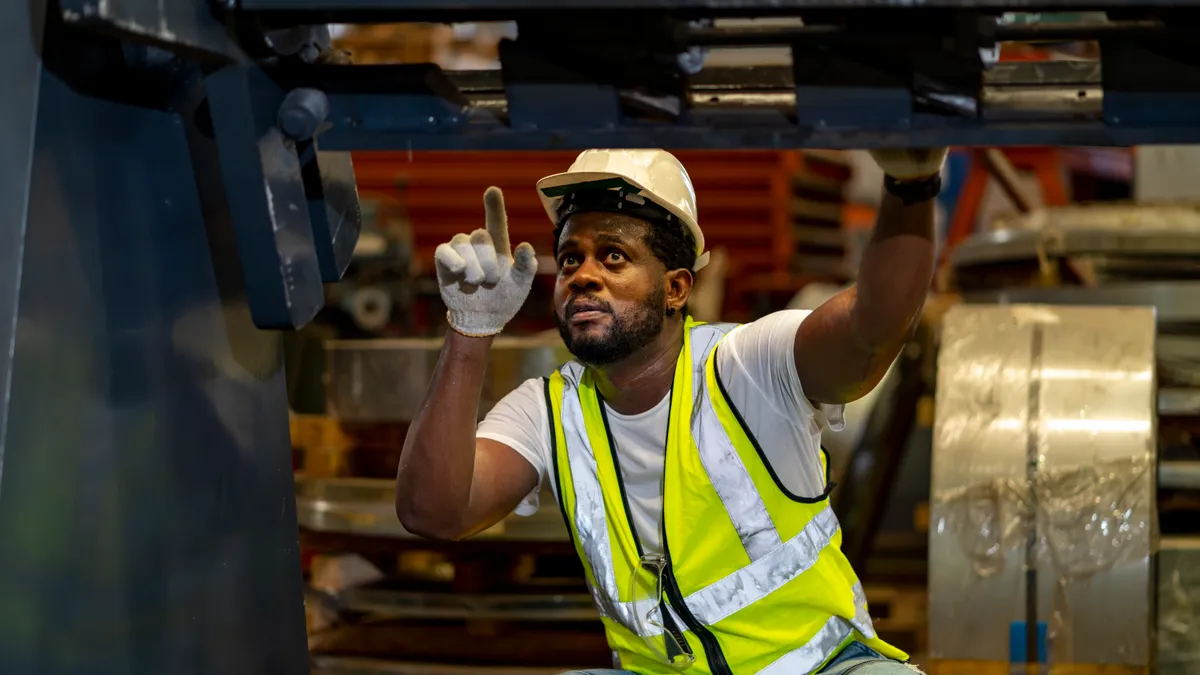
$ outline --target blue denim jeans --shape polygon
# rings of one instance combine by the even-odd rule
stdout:
[[[885,657],[874,650],[859,642],[852,642],[819,672],[823,675],[888,675],[913,675],[920,672],[914,667]]]
[[[820,675],[913,675],[920,672],[913,667],[885,657],[863,644],[856,642],[852,642],[820,671]],[[571,671],[562,675],[636,675],[630,671],[609,669]],[[786,675],[810,675],[807,673],[790,673]]]

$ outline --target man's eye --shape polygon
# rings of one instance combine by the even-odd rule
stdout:
[[[609,258],[611,261],[618,262],[624,260],[625,258],[624,254],[619,251],[611,251],[609,254]]]

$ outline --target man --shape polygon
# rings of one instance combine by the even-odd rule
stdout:
[[[437,539],[461,539],[486,529],[510,513],[532,514],[543,481],[549,481],[580,557],[620,669],[600,672],[801,675],[816,672],[863,675],[910,673],[906,655],[876,637],[858,580],[840,550],[840,531],[828,503],[827,461],[820,447],[821,428],[841,425],[841,406],[873,389],[914,331],[934,269],[933,208],[946,150],[873,152],[886,177],[878,224],[863,255],[857,285],[812,311],[780,311],[747,325],[698,324],[686,314],[689,294],[706,257],[690,178],[675,157],[661,150],[595,150],[583,152],[568,171],[539,181],[538,190],[555,230],[557,273],[553,304],[560,335],[577,360],[510,393],[473,429],[491,339],[525,302],[536,267],[533,248],[522,243],[511,254],[501,193],[493,187],[485,193],[486,229],[456,236],[436,250],[437,273],[451,326],[424,404],[411,425],[398,470],[396,513],[409,531]]]

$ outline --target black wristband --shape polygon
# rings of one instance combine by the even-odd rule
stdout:
[[[918,181],[899,181],[890,176],[885,175],[884,182],[885,189],[891,194],[899,199],[906,205],[912,205],[935,198],[940,193],[942,182],[940,173],[936,173],[926,179]]]

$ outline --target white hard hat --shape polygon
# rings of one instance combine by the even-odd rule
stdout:
[[[563,203],[577,194],[603,191],[623,197],[616,210],[626,203],[632,214],[637,215],[636,207],[647,199],[664,209],[690,231],[695,240],[697,260],[691,271],[699,271],[708,263],[709,255],[704,249],[704,238],[697,221],[694,189],[686,170],[676,157],[663,150],[615,149],[596,149],[583,151],[566,172],[545,177],[537,182],[538,194],[551,221],[557,226],[561,220]]]

